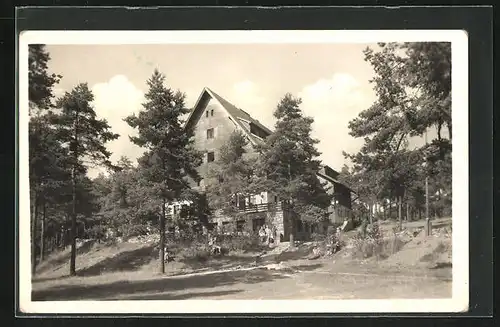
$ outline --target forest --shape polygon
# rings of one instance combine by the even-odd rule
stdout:
[[[234,194],[254,194],[263,190],[271,190],[285,200],[288,206],[304,220],[319,221],[324,219],[332,199],[315,175],[321,165],[317,145],[319,141],[311,136],[314,117],[309,117],[301,110],[301,100],[286,92],[274,109],[275,124],[272,135],[256,148],[258,158],[246,156],[247,141],[242,134],[236,132],[222,149],[205,192],[198,192],[192,184],[200,179],[198,168],[202,162],[202,153],[195,148],[192,131],[184,128],[183,118],[190,110],[185,103],[186,95],[168,84],[165,75],[156,69],[146,82],[147,88],[144,102],[136,113],[123,119],[138,133],[129,140],[146,151],[136,162],[125,156],[114,162],[106,145],[119,137],[106,120],[99,118],[93,105],[94,96],[87,82],[79,84],[59,97],[54,96],[54,89],[64,76],[64,72],[50,72],[50,54],[44,45],[29,45],[29,164],[32,270],[52,252],[71,246],[70,275],[76,272],[77,239],[106,240],[111,230],[116,232],[114,236],[125,238],[155,230],[160,234],[160,252],[169,226],[177,226],[183,230],[195,230],[195,226],[208,226],[212,214],[218,210],[236,218]],[[366,48],[363,56],[375,71],[371,82],[378,99],[349,122],[349,136],[365,140],[357,153],[343,153],[346,161],[339,178],[356,192],[353,203],[354,217],[370,223],[379,219],[416,220],[427,216],[436,217],[451,216],[452,181],[451,56],[451,43],[380,43],[377,48]],[[184,200],[194,204],[173,217],[165,210],[168,204]],[[86,174],[91,167],[102,167],[106,171],[93,179]],[[425,139],[416,147],[414,139]],[[161,259],[160,270],[164,272],[164,263]]]

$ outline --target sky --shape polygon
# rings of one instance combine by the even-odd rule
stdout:
[[[49,71],[64,76],[54,91],[59,96],[82,82],[87,82],[95,97],[93,104],[99,118],[107,119],[114,132],[120,134],[120,138],[107,144],[108,149],[113,153],[111,160],[115,161],[124,154],[134,161],[143,151],[129,141],[129,135],[136,133],[122,119],[128,115],[139,112],[147,89],[146,81],[157,67],[166,77],[167,86],[185,93],[188,108],[193,106],[204,87],[208,87],[273,130],[274,122],[272,114],[279,100],[288,92],[302,99],[301,108],[306,116],[314,117],[313,136],[319,140],[318,148],[322,162],[339,171],[346,162],[341,151],[356,152],[364,141],[349,136],[348,123],[375,101],[376,97],[369,81],[374,73],[369,63],[364,61],[363,50],[368,46],[376,48],[375,44],[359,44],[187,44],[151,45],[47,45],[47,50],[50,54]],[[88,173],[92,177],[98,175],[98,170],[92,168]]]

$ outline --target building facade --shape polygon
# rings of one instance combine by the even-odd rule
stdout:
[[[203,162],[199,168],[199,174],[202,179],[198,182],[192,181],[192,187],[203,192],[208,182],[207,178],[211,167],[217,160],[221,146],[227,142],[234,131],[240,130],[249,140],[246,156],[259,156],[253,148],[273,132],[243,110],[238,108],[208,88],[204,88],[188,118],[184,127],[193,131],[195,145],[197,149],[203,152]],[[289,240],[289,228],[290,214],[278,197],[270,192],[263,193],[248,197],[241,197],[236,200],[238,210],[242,213],[236,221],[231,217],[227,217],[217,212],[212,215],[211,222],[215,227],[223,229],[230,227],[239,231],[257,231],[263,224],[271,224],[275,226],[279,240]],[[330,222],[335,223],[342,223],[345,218],[350,218],[351,202],[351,190],[336,179],[339,174],[327,165],[318,174],[318,178],[327,185],[328,190],[334,197],[330,210]],[[298,238],[306,239],[311,233],[323,231],[323,226],[314,226],[294,218],[297,224],[295,229]],[[170,214],[176,214],[182,205],[186,206],[186,203],[174,203],[168,209]]]

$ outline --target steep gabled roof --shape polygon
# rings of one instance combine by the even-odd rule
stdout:
[[[236,126],[244,132],[248,137],[252,143],[256,144],[262,141],[258,136],[251,133],[251,132],[241,121],[245,121],[251,124],[255,125],[261,129],[269,135],[273,132],[257,120],[252,117],[245,111],[236,107],[236,106],[232,104],[210,89],[205,87],[199,97],[193,109],[187,119],[185,126],[188,126],[192,119],[195,112],[201,108],[201,105],[208,96],[218,102],[227,112],[232,121],[236,124]]]
[[[342,185],[351,191],[352,193],[357,194],[351,187],[342,182],[337,179],[339,173],[327,165],[322,165],[322,166],[321,170],[316,174],[319,176],[326,180],[327,180],[334,184],[338,184]]]
[[[210,89],[205,87],[199,97],[185,124],[186,128],[187,127],[196,111],[201,109],[201,104],[209,97],[218,102],[227,112],[229,116],[239,129],[241,129],[253,144],[258,144],[263,140],[250,132],[242,121],[244,121],[257,126],[269,135],[273,133],[271,130],[257,120],[252,117],[245,111],[238,108]],[[356,193],[351,188],[338,180],[337,179],[338,173],[330,167],[324,164],[322,168],[317,174],[319,176],[333,183],[342,185],[348,188],[351,192]]]
[[[247,121],[257,126],[263,130],[270,135],[272,131],[257,120],[250,116],[247,112],[243,110],[238,108],[220,96],[218,94],[207,88],[208,91],[213,94],[213,95],[221,104],[233,117]]]

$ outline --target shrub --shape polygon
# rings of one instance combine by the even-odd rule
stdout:
[[[227,251],[243,251],[260,250],[262,247],[257,233],[253,233],[248,235],[240,234],[219,235],[220,242],[217,244]]]
[[[318,233],[313,233],[311,236],[311,240],[314,242],[322,242],[326,239],[326,235]]]
[[[333,226],[330,226],[327,230],[327,234],[325,235],[317,234],[313,237],[319,242],[317,249],[318,253],[322,255],[329,255],[333,254],[337,252],[344,247],[344,242],[340,238]]]
[[[207,261],[211,254],[210,248],[208,244],[207,243],[197,242],[193,242],[189,245],[191,246],[184,247],[180,250],[179,255],[180,256],[187,260],[192,260],[196,262],[203,262]]]
[[[129,238],[148,234],[148,231],[147,226],[141,225],[140,224],[134,225],[129,225],[125,224],[119,228],[119,231],[121,235],[124,239],[128,239]]]
[[[105,228],[99,225],[94,225],[96,226],[92,226],[86,233],[88,238],[97,240],[100,244],[100,242],[105,240],[106,236],[106,232]]]
[[[379,227],[377,222],[372,225],[367,226],[366,233],[360,232],[352,239],[352,256],[359,259],[366,259],[374,256],[378,259],[383,259],[399,251],[404,245],[404,243],[396,233],[395,231],[392,237],[384,237],[382,232]]]

